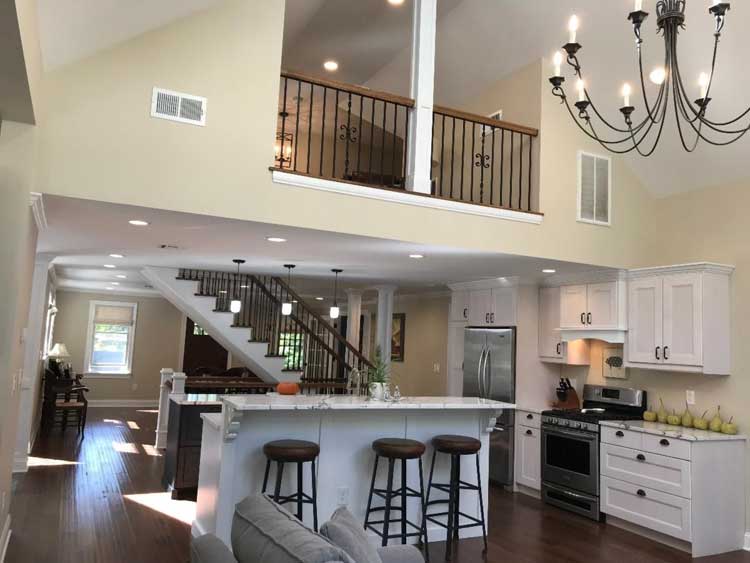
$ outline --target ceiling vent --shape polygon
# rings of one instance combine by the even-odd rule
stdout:
[[[173,91],[160,88],[154,88],[152,96],[151,113],[152,117],[201,126],[205,126],[206,118],[206,110],[207,98]]]

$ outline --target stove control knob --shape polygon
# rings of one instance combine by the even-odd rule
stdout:
[[[568,421],[566,420],[560,420],[559,423],[562,426],[568,426]]]
[[[581,423],[579,422],[571,422],[570,427],[573,428],[581,428]]]

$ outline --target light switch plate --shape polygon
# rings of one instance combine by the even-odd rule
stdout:
[[[686,401],[688,405],[695,405],[695,391],[693,390],[686,390]]]

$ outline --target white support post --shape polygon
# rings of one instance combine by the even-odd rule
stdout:
[[[377,287],[378,293],[378,306],[376,336],[376,345],[380,348],[382,360],[386,363],[390,363],[391,353],[392,331],[392,319],[393,315],[395,286],[382,286]]]
[[[361,330],[361,326],[360,322],[362,309],[362,290],[348,289],[346,292],[348,297],[347,310],[347,315],[348,319],[347,326],[347,340],[354,348],[358,350],[359,346]]]
[[[412,44],[411,85],[411,96],[415,101],[415,106],[410,116],[407,155],[407,172],[406,185],[408,190],[427,194],[431,193],[431,170],[432,166],[431,151],[433,133],[432,129],[434,94],[435,47],[437,19],[436,0],[414,0]]]
[[[160,370],[161,377],[159,403],[155,444],[155,448],[160,449],[165,449],[167,442],[168,419],[169,411],[169,400],[170,390],[167,384],[168,381],[172,380],[174,373],[173,369],[169,368],[164,368]]]

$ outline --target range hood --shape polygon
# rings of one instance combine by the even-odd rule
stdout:
[[[593,329],[560,329],[561,341],[567,342],[584,339],[594,339],[603,341],[614,344],[624,344],[627,332],[626,330],[619,330],[615,329],[611,330]]]

